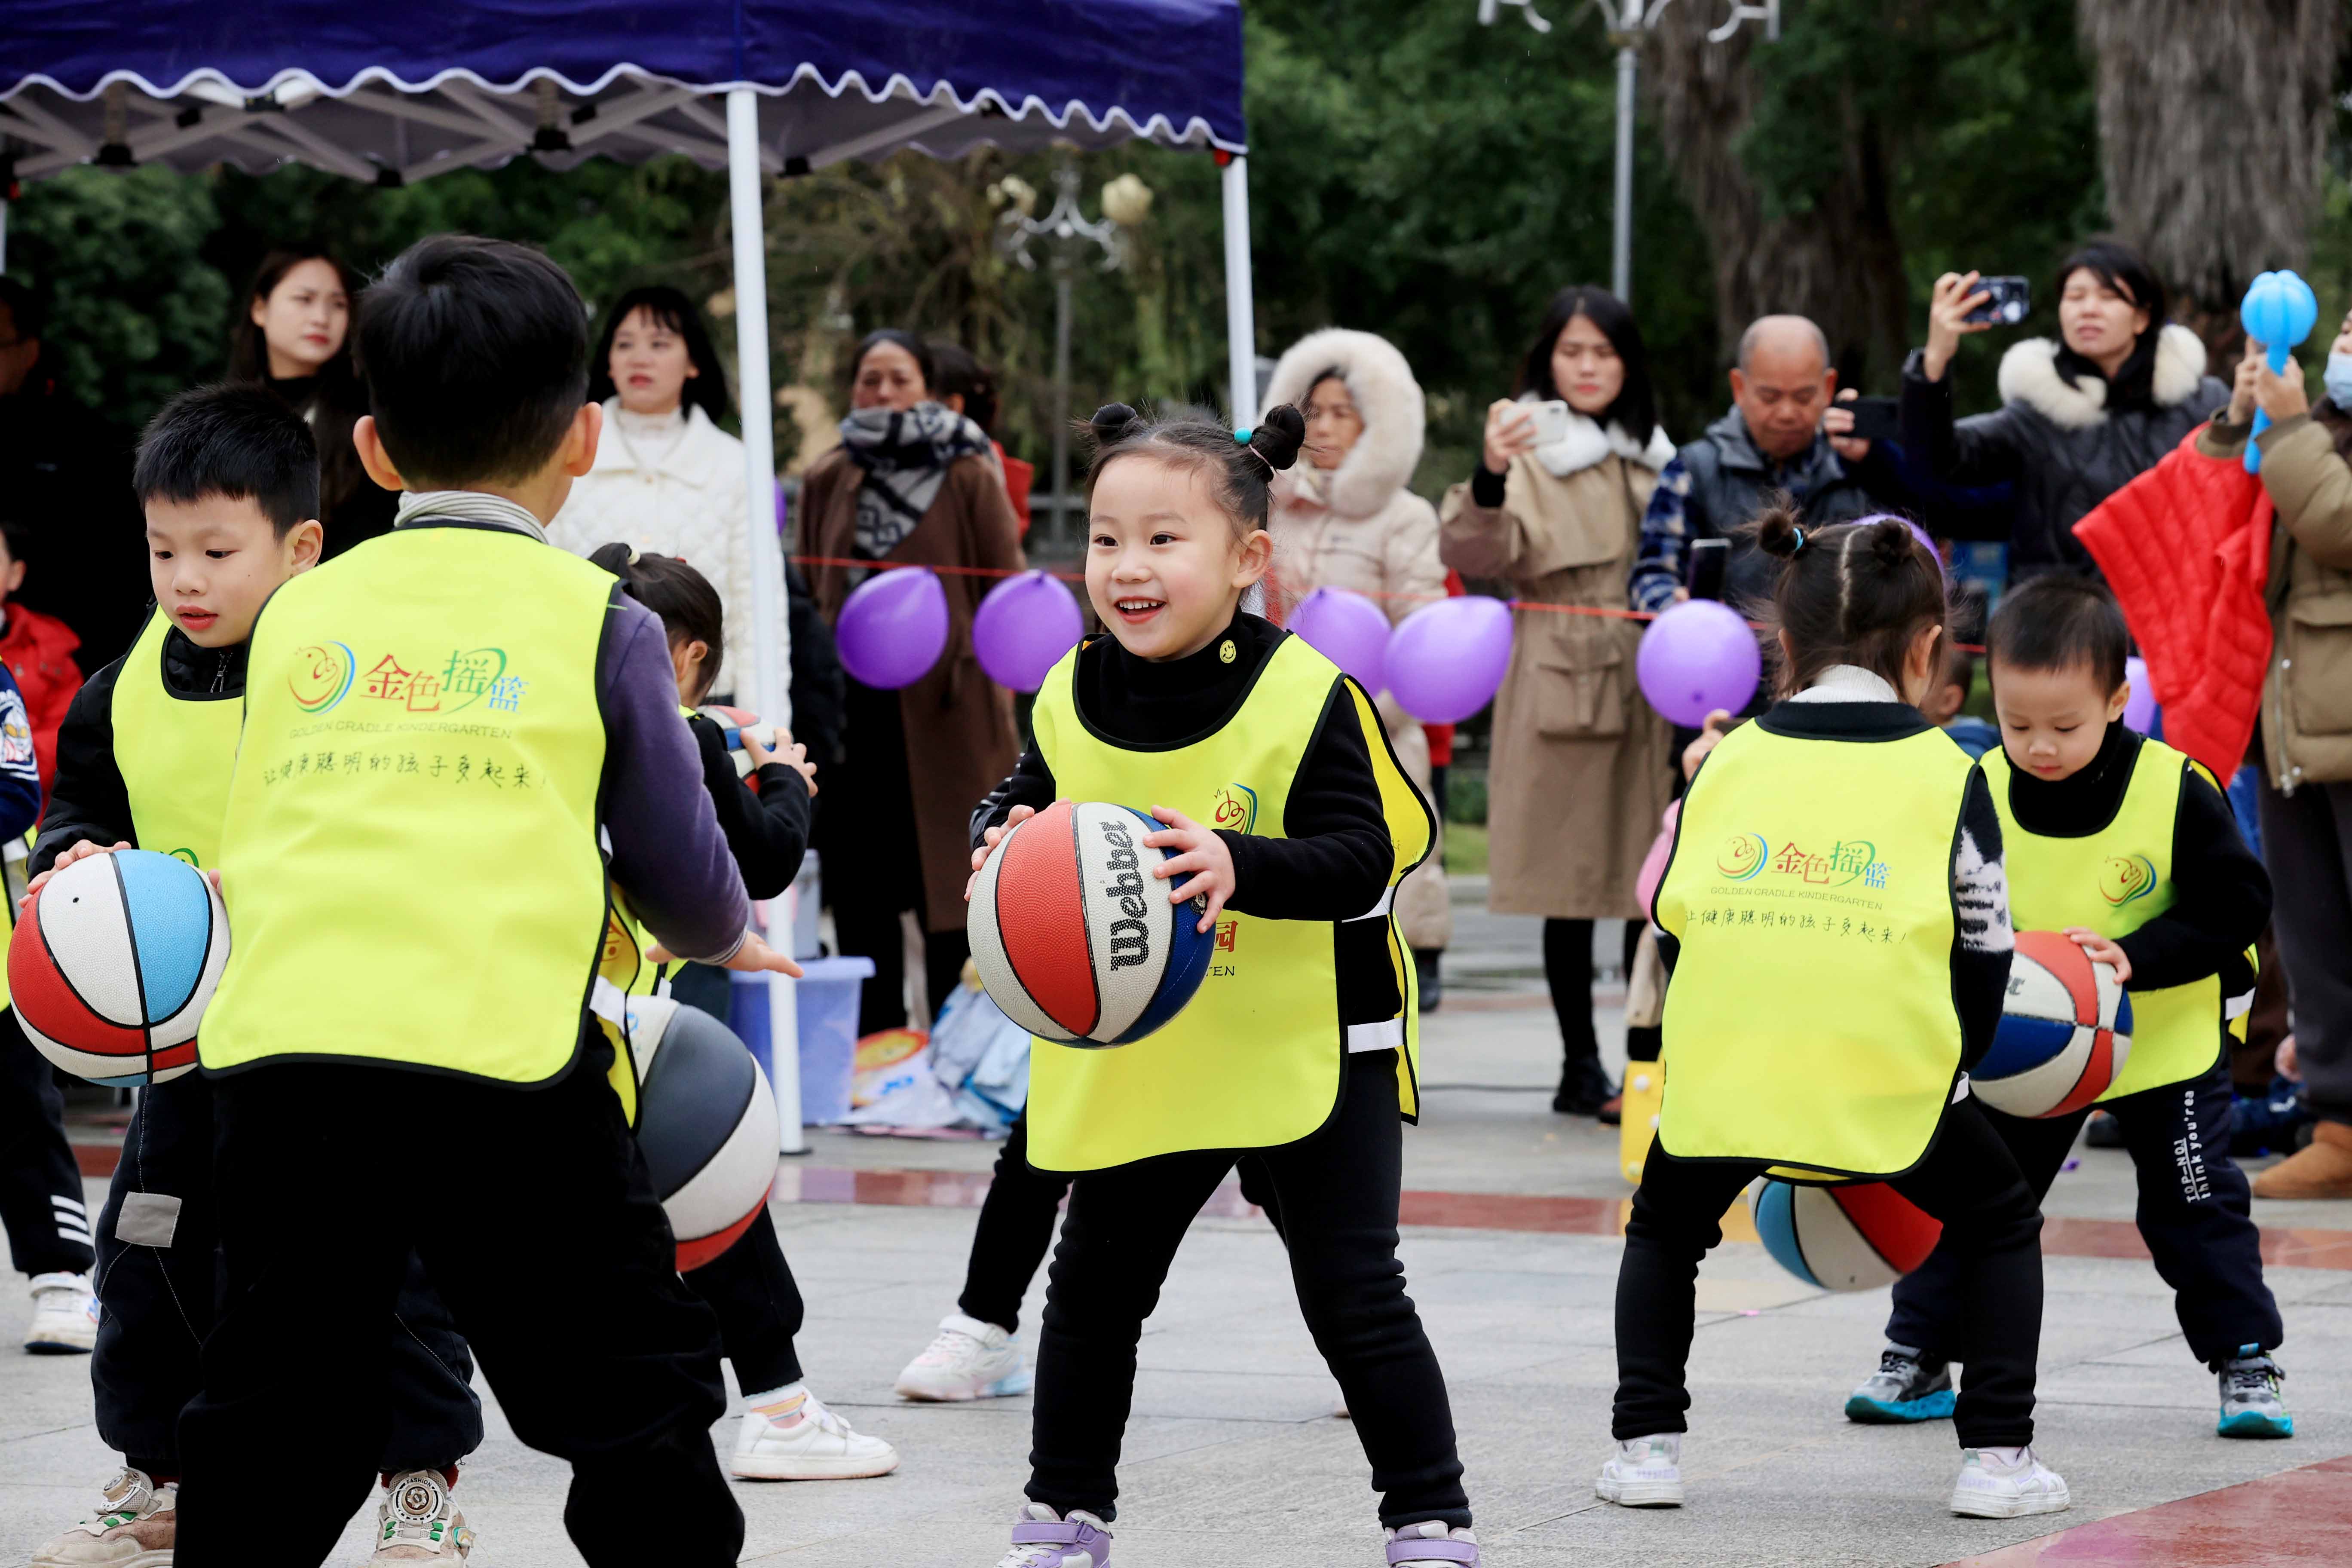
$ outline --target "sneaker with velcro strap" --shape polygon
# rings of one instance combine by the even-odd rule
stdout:
[[[1685,1489],[1679,1471],[1679,1434],[1660,1434],[1620,1441],[1595,1482],[1595,1495],[1602,1500],[1631,1508],[1682,1506]]]
[[[1843,1411],[1850,1420],[1864,1424],[1901,1424],[1950,1418],[1955,1412],[1956,1397],[1948,1363],[1911,1347],[1890,1344],[1884,1350],[1878,1370],[1850,1395]]]
[[[1965,1451],[1963,1464],[1949,1500],[1949,1511],[1961,1516],[1993,1519],[2011,1519],[2063,1511],[2072,1505],[2066,1481],[2042,1463],[2029,1446],[2016,1450],[1972,1449]]]
[[[2221,1401],[2217,1430],[2219,1436],[2236,1438],[2285,1438],[2294,1436],[2294,1418],[2284,1407],[2281,1393],[2284,1373],[2273,1358],[2258,1345],[2242,1346],[2237,1355],[2216,1365]]]
[[[1028,1502],[1016,1516],[1008,1552],[1000,1559],[996,1568],[1108,1568],[1112,1537],[1102,1519],[1083,1510],[1072,1510],[1066,1517],[1045,1504]]]

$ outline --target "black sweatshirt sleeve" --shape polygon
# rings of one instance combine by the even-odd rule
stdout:
[[[1002,825],[1013,806],[1025,805],[1040,812],[1057,799],[1055,781],[1043,757],[1033,746],[1022,754],[1013,772],[981,802],[971,818],[971,843],[975,849],[982,847],[986,828]]]
[[[1482,457],[1479,464],[1474,471],[1471,483],[1472,502],[1476,506],[1490,510],[1502,507],[1506,497],[1507,475],[1496,472],[1486,467]]]
[[[1373,910],[1388,887],[1394,852],[1361,722],[1346,683],[1335,682],[1318,729],[1291,785],[1284,815],[1282,839],[1218,830],[1233,856],[1237,888],[1228,905],[1237,912],[1267,919],[1326,921],[1349,921]]]
[[[757,771],[761,787],[757,795],[737,775],[719,725],[699,715],[689,721],[698,747],[706,785],[729,848],[736,861],[750,898],[765,900],[780,896],[795,879],[809,841],[811,812],[805,780],[795,769],[774,762]]]
[[[2195,768],[2184,764],[2172,850],[2171,879],[2177,895],[2171,909],[2118,941],[2132,966],[2129,990],[2153,990],[2183,984],[2219,974],[2226,994],[2235,995],[2252,987],[2244,954],[2270,919],[2272,886],[2264,868],[2244,842],[2225,797]]]
[[[2000,820],[1982,770],[1972,770],[1965,796],[1952,868],[1958,923],[1952,964],[1953,997],[1962,1028],[1962,1067],[1971,1067],[1989,1051],[2004,1009],[2014,946],[2006,882]]]
[[[28,875],[37,875],[51,868],[58,857],[74,845],[88,841],[110,847],[118,842],[136,842],[125,784],[116,763],[111,726],[111,698],[121,667],[120,659],[100,668],[76,693],[58,731],[55,773],[49,800],[29,864]]]

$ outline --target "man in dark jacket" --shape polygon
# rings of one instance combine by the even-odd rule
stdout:
[[[1688,544],[1698,540],[1727,538],[1762,509],[1770,491],[1787,491],[1811,524],[1846,521],[1901,504],[1907,495],[1893,464],[1867,441],[1849,438],[1853,416],[1834,405],[1837,381],[1822,330],[1807,318],[1783,315],[1759,318],[1743,332],[1729,379],[1736,406],[1696,440],[1684,444],[1664,470],[1648,503],[1628,596],[1633,608],[1655,613],[1683,595]],[[1769,595],[1770,569],[1750,542],[1734,542],[1723,597],[1738,605]]]

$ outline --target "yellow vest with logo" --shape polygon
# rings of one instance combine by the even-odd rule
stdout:
[[[1192,1000],[1159,1031],[1126,1046],[1093,1050],[1034,1040],[1027,1117],[1031,1162],[1049,1171],[1089,1172],[1178,1151],[1267,1148],[1295,1142],[1322,1128],[1337,1106],[1348,1050],[1398,1047],[1400,1104],[1408,1118],[1417,1113],[1417,1022],[1412,963],[1391,910],[1394,885],[1427,855],[1433,830],[1427,806],[1391,754],[1374,706],[1352,680],[1333,721],[1361,726],[1395,851],[1387,896],[1368,918],[1381,921],[1403,1005],[1399,1017],[1382,1024],[1342,1026],[1332,922],[1267,920],[1226,910],[1220,914],[1209,973]],[[1077,711],[1073,690],[1080,649],[1066,655],[1047,677],[1032,715],[1035,744],[1065,798],[1176,809],[1206,826],[1280,838],[1289,788],[1322,723],[1340,671],[1300,637],[1287,635],[1275,647],[1236,713],[1214,733],[1170,750],[1130,750],[1094,731]]]
[[[160,608],[153,612],[118,671],[110,708],[114,759],[125,788],[134,839],[141,848],[159,851],[206,868],[218,866],[220,839],[244,719],[243,693],[189,696],[172,691],[164,676],[165,644],[172,626]]]
[[[485,527],[425,526],[399,530],[281,586],[257,622],[250,653],[245,731],[222,836],[222,884],[236,942],[201,1037],[200,1059],[208,1071],[234,1070],[274,1058],[370,1060],[523,1085],[552,1080],[572,1063],[608,919],[596,806],[606,738],[595,688],[597,654],[617,584],[608,573],[519,532]]]
[[[1655,921],[1681,944],[1663,1014],[1664,1085],[1658,1142],[1676,1157],[1749,1159],[1827,1175],[1891,1175],[1909,1170],[1926,1152],[1956,1086],[1964,1046],[1950,970],[1958,923],[1951,882],[1951,858],[1973,763],[1934,728],[1901,740],[1870,742],[1789,738],[1752,723],[1731,731],[1709,756],[1685,800],[1672,857],[1655,898]]]
[[[2140,742],[2129,783],[2113,822],[2095,834],[2074,837],[2044,837],[2021,826],[2010,807],[2012,768],[1999,749],[1987,752],[1983,764],[2001,819],[2013,925],[2017,930],[2058,931],[2080,925],[2111,939],[2123,937],[2170,910],[2176,900],[2170,864],[2186,756],[2154,740]],[[2203,1076],[2221,1059],[2224,1022],[2219,975],[2177,986],[2148,990],[2127,986],[2133,1014],[2132,1044],[2124,1069],[2100,1100],[2106,1100]]]

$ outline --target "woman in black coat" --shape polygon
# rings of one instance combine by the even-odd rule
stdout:
[[[1908,455],[1937,480],[1964,487],[2010,483],[2015,497],[2009,531],[2011,583],[2058,569],[2095,576],[2098,570],[2071,530],[2091,509],[2158,460],[2229,400],[2229,387],[2207,373],[2205,345],[2189,328],[2166,323],[2168,299],[2163,283],[2136,253],[2112,241],[2095,241],[2065,259],[2056,276],[2062,340],[2023,339],[2004,353],[1998,378],[2004,407],[1955,422],[1948,368],[1962,337],[1997,324],[1965,319],[1990,296],[1977,289],[1979,274],[1946,274],[1934,287],[1927,344],[1912,353],[1905,368],[1900,426]]]

